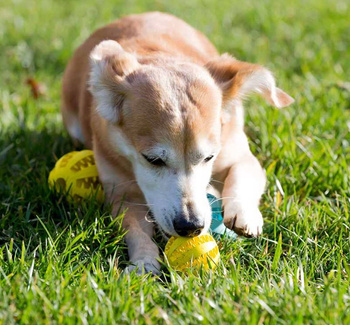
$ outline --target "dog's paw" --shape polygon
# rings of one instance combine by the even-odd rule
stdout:
[[[151,273],[154,275],[160,275],[160,263],[155,259],[151,257],[146,257],[139,260],[133,262],[125,269],[125,273],[128,274],[135,270],[137,275],[142,275],[146,274]]]
[[[226,227],[235,231],[239,235],[247,237],[258,237],[262,233],[263,221],[262,215],[257,207],[251,208],[253,207],[246,208],[244,209],[236,205],[229,204],[225,207],[224,216],[224,223]]]

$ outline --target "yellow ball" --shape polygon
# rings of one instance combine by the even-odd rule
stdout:
[[[73,198],[76,202],[95,194],[98,201],[102,202],[104,198],[104,194],[101,185],[99,181],[98,172],[95,162],[93,151],[89,150],[83,150],[81,151],[77,151],[71,152],[65,155],[58,160],[54,168],[49,175],[49,185],[51,189],[55,188],[64,191],[69,191],[69,198]]]
[[[215,240],[210,234],[204,234],[196,237],[171,237],[165,247],[165,254],[171,267],[179,271],[183,272],[190,268],[196,271],[202,266],[204,270],[214,269],[218,264],[220,257],[219,250]]]

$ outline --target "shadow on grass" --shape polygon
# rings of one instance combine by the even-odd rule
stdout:
[[[76,262],[87,263],[97,255],[106,260],[117,251],[120,258],[119,262],[126,262],[126,257],[125,245],[122,241],[121,218],[112,218],[109,207],[102,206],[93,199],[80,205],[68,203],[63,196],[53,193],[49,189],[47,181],[49,173],[58,158],[70,151],[84,149],[74,147],[67,135],[60,130],[46,130],[37,131],[15,127],[0,133],[0,238],[0,247],[13,246],[14,255],[20,256],[24,246],[28,255],[40,248],[44,250],[53,248],[59,253],[67,254],[67,250],[76,257]]]

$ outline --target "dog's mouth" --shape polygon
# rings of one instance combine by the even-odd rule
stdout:
[[[160,230],[163,235],[169,239],[171,236],[172,238],[172,235],[166,232],[162,229],[160,229]]]
[[[166,237],[164,238],[168,240],[173,236],[169,234],[162,229],[160,229],[162,228],[158,226],[158,228],[163,236]]]
[[[150,209],[145,217],[146,221],[151,222],[156,224],[159,230],[164,237],[168,240],[172,235],[164,231],[161,226],[157,223],[153,213]]]

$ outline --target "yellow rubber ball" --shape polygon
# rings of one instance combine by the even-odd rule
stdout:
[[[171,267],[178,271],[184,272],[189,269],[196,271],[198,271],[202,266],[204,270],[214,269],[218,264],[220,257],[219,249],[214,238],[209,234],[203,234],[196,237],[171,237],[165,247],[165,254]]]
[[[93,151],[89,150],[84,150],[80,151],[74,151],[65,155],[58,160],[54,168],[49,175],[49,186],[51,189],[56,188],[56,190],[67,192],[68,198],[77,201],[96,195],[96,199],[101,203],[104,199],[104,194],[101,185],[99,181],[98,172],[95,162]]]

